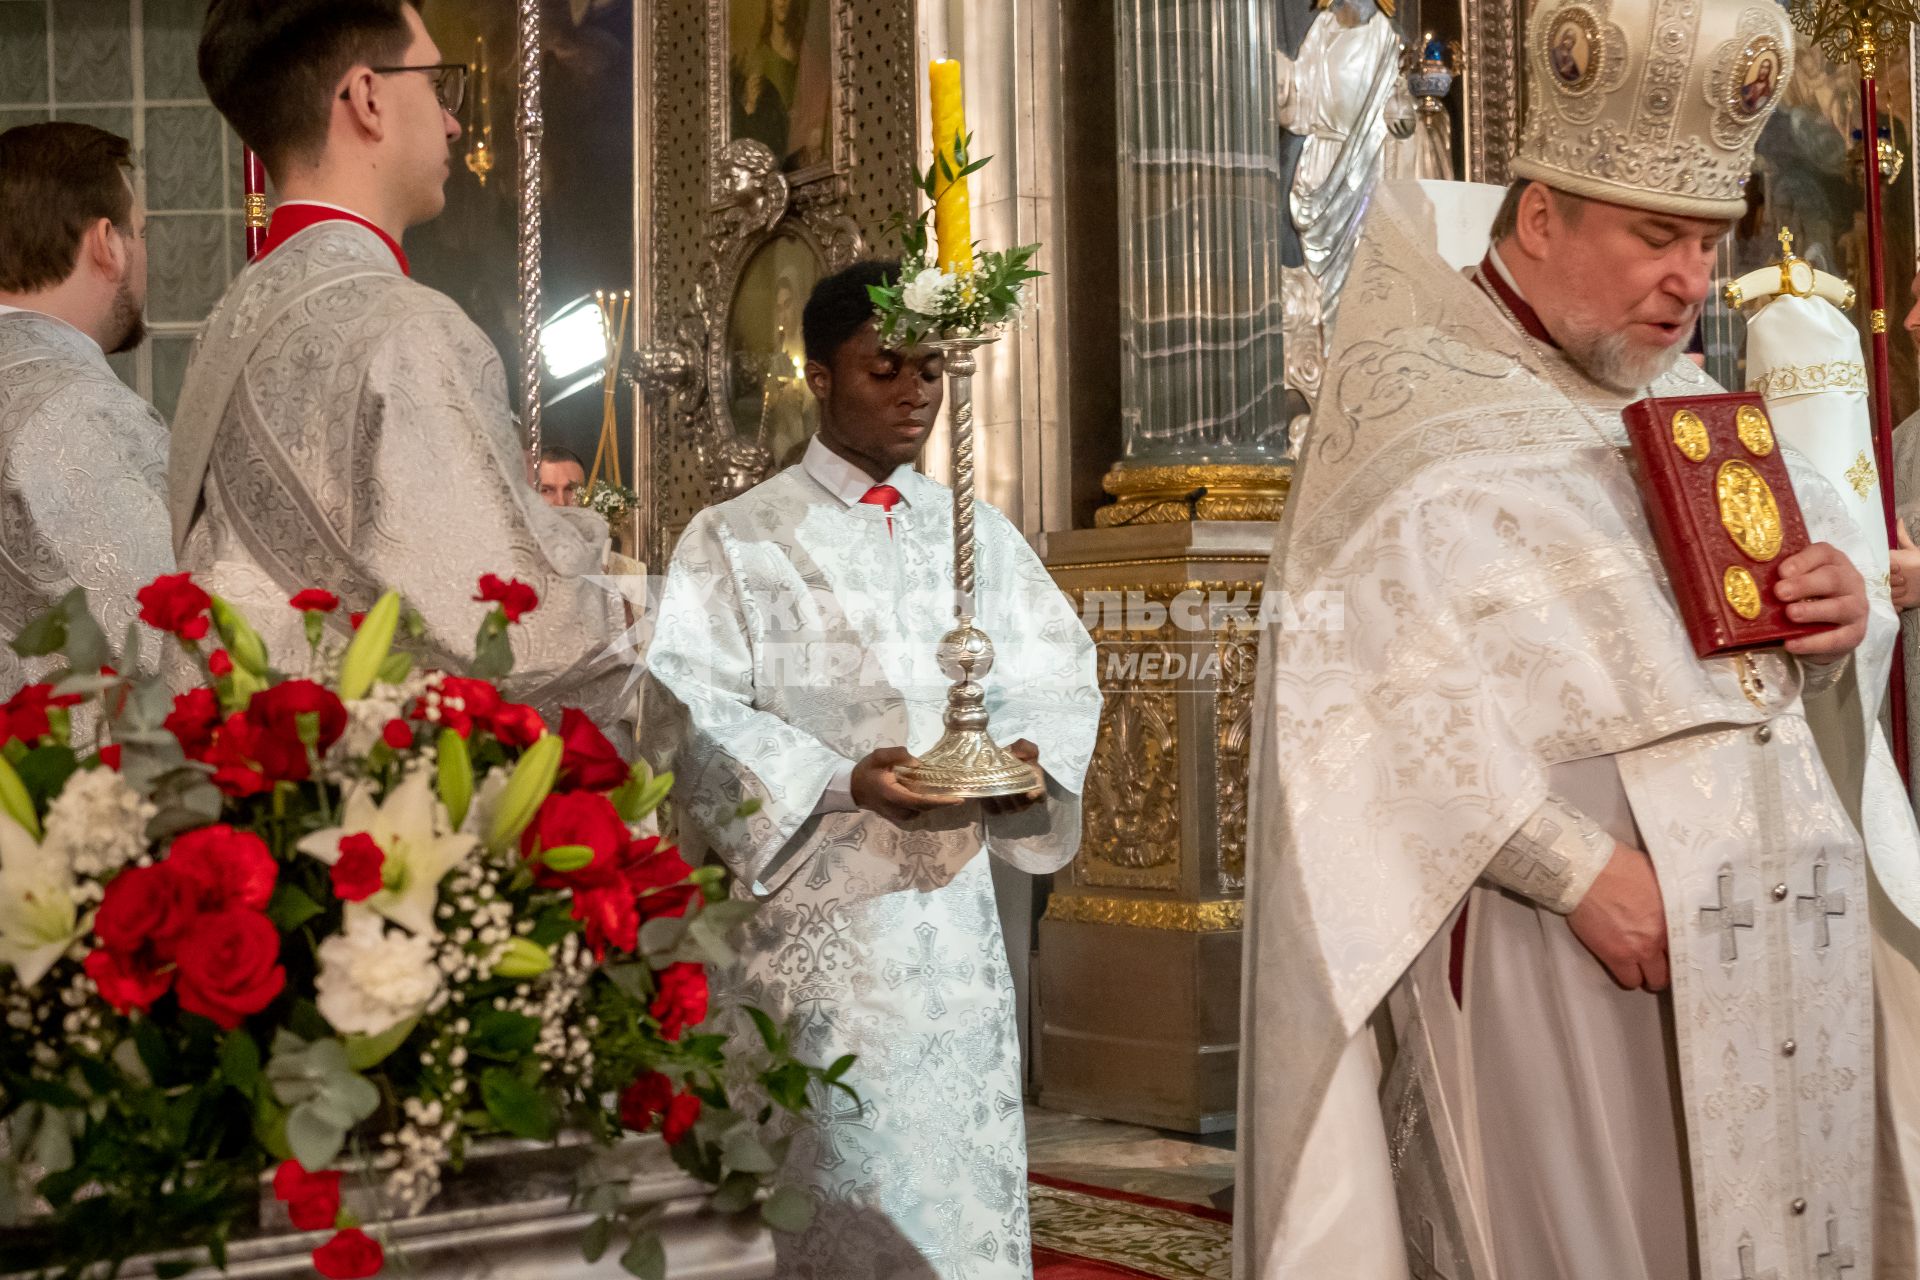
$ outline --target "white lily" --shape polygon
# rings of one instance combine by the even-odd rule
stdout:
[[[439,883],[479,843],[473,835],[451,832],[445,811],[433,793],[431,772],[417,769],[396,786],[383,803],[375,803],[370,786],[357,787],[344,800],[341,826],[316,831],[299,842],[298,849],[330,865],[339,860],[341,839],[363,833],[371,836],[384,853],[383,887],[358,907],[376,913],[420,936],[435,935],[434,915]]]
[[[11,965],[23,986],[32,988],[85,932],[91,921],[82,921],[73,895],[74,884],[71,870],[60,857],[51,856],[17,821],[0,813],[0,964]]]

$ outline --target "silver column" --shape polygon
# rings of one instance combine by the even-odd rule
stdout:
[[[1270,0],[1118,0],[1117,9],[1124,439],[1123,467],[1281,462],[1285,446],[1280,247],[1287,216],[1275,106],[1275,7]]]

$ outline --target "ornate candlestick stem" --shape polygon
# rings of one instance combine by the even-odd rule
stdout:
[[[1022,794],[1043,784],[1040,772],[996,744],[988,733],[989,715],[982,686],[977,681],[991,670],[994,649],[988,636],[975,625],[976,558],[974,508],[972,377],[976,369],[975,351],[991,338],[941,338],[929,343],[943,353],[948,384],[954,467],[954,581],[956,596],[956,624],[940,641],[937,652],[940,669],[955,675],[944,718],[945,732],[935,746],[921,755],[917,766],[897,769],[896,774],[909,788],[927,795],[981,798]]]

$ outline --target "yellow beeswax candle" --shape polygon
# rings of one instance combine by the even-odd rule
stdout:
[[[970,224],[970,200],[966,178],[950,182],[936,165],[935,210],[934,217],[939,267],[948,272],[970,271],[973,263]],[[955,148],[966,133],[960,64],[956,60],[944,59],[930,63],[930,99],[935,151],[950,172],[957,172],[960,167]]]

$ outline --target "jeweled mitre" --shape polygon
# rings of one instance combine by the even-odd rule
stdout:
[[[1528,20],[1528,113],[1511,172],[1571,193],[1645,209],[1703,218],[1739,218],[1759,133],[1783,94],[1793,66],[1793,41],[1785,8],[1771,0],[1541,0]]]

